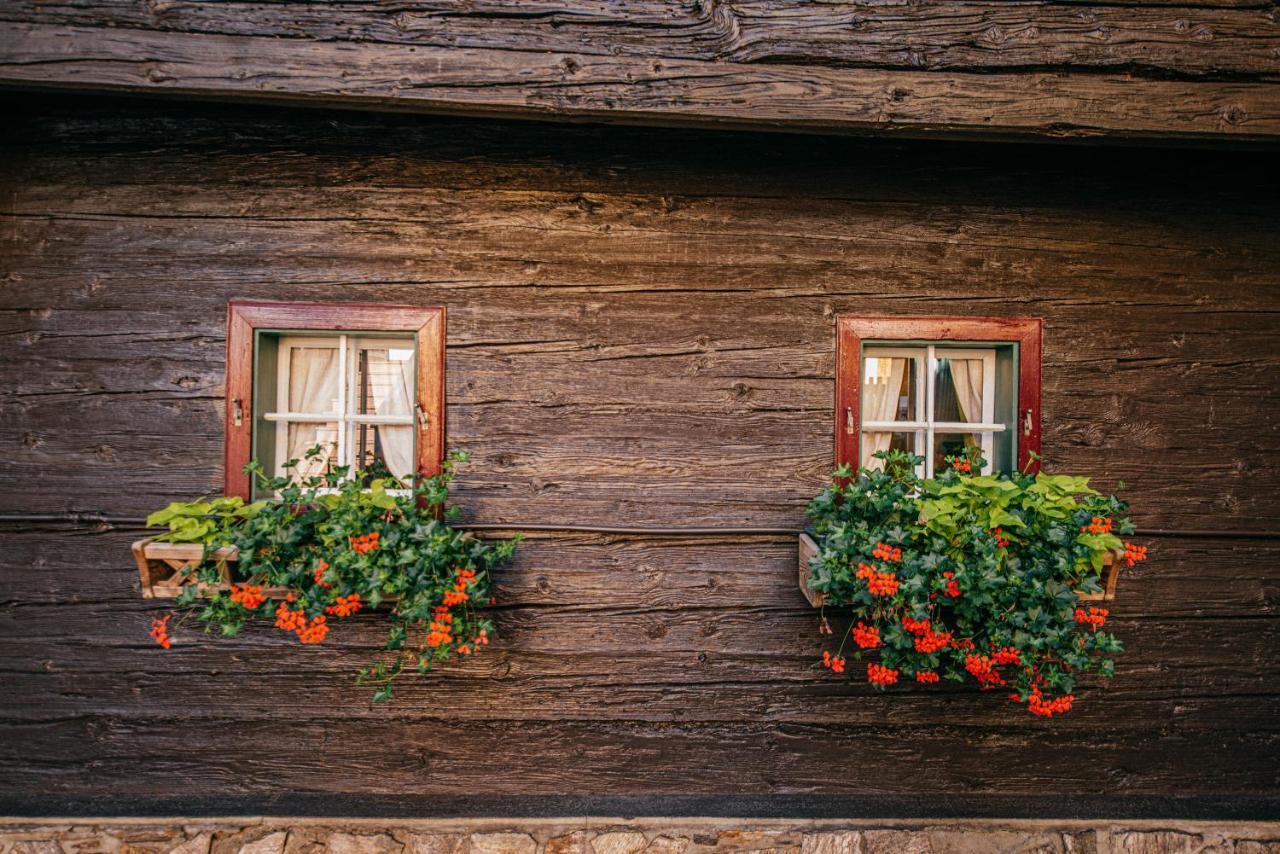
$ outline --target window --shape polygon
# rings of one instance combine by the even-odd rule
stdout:
[[[252,485],[242,469],[251,458],[257,458],[270,473],[284,474],[284,462],[295,458],[302,462],[293,472],[301,476],[320,475],[337,466],[349,466],[354,476],[429,476],[440,472],[444,445],[444,309],[407,306],[273,303],[233,301],[229,306],[226,436],[226,494],[251,498]],[[320,456],[305,460],[307,450],[319,445]]]
[[[1027,466],[1040,445],[1040,386],[1041,324],[1038,318],[906,318],[842,316],[838,319],[836,463],[875,466],[874,452],[891,449],[909,451],[925,458],[919,474],[929,477],[941,469],[944,458],[972,447],[980,448],[992,471],[1006,471]]]

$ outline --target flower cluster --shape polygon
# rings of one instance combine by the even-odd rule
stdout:
[[[852,636],[856,644],[861,648],[867,649],[876,647],[880,645],[881,641],[879,630],[877,627],[868,627],[860,620],[857,625],[852,630]]]
[[[255,610],[263,604],[266,598],[262,592],[262,586],[245,584],[233,585],[231,587],[230,600],[249,610]]]
[[[345,617],[353,615],[362,609],[359,593],[352,593],[346,596],[339,596],[332,605],[326,606],[325,611],[328,614],[340,617]]]
[[[992,660],[995,664],[999,665],[1020,664],[1022,660],[1022,653],[1017,649],[1010,646],[1005,646],[994,651],[992,655]]]
[[[426,638],[426,644],[434,649],[453,642],[452,627],[454,618],[448,607],[441,605],[435,609],[432,620],[429,625],[429,631]]]
[[[1108,610],[1090,606],[1086,609],[1082,608],[1076,608],[1074,612],[1074,619],[1076,623],[1091,626],[1095,632],[1104,625],[1109,614]]]
[[[869,663],[867,667],[867,678],[870,683],[879,686],[884,686],[895,684],[899,678],[899,671],[876,663]]]
[[[168,633],[168,623],[173,615],[169,614],[160,619],[153,619],[149,635],[158,645],[167,650],[171,647],[171,640]]]
[[[284,631],[294,632],[302,644],[318,644],[324,640],[329,630],[326,617],[322,614],[309,618],[304,610],[290,607],[295,600],[295,595],[291,592],[278,606],[275,612],[275,626]]]
[[[962,594],[958,583],[954,579],[954,573],[949,571],[941,573],[944,580],[944,584],[943,588],[947,595],[953,598],[957,598]]]
[[[360,535],[354,535],[349,538],[351,546],[358,554],[365,554],[371,551],[375,551],[379,546],[380,540],[380,534],[377,530],[369,533]]]
[[[1088,524],[1080,527],[1080,531],[1096,535],[1106,534],[1111,533],[1113,521],[1109,518],[1093,516]]]
[[[954,471],[967,474],[972,473],[972,463],[967,457],[959,456],[948,456],[943,459],[950,467]]]
[[[880,541],[872,551],[872,557],[879,560],[885,560],[891,562],[900,562],[902,558],[902,551],[900,547],[891,547]]]
[[[1132,567],[1137,563],[1145,560],[1147,556],[1147,547],[1143,546],[1136,546],[1127,542],[1123,544],[1125,551],[1123,557],[1124,561],[1128,567]]]
[[[494,625],[480,609],[495,602],[490,587],[490,570],[514,553],[516,540],[486,541],[451,528],[445,521],[453,515],[444,507],[455,467],[466,455],[454,454],[446,463],[442,474],[408,484],[385,476],[338,467],[319,477],[268,477],[256,462],[245,468],[272,499],[247,505],[234,498],[174,504],[151,519],[169,524],[173,535],[204,545],[206,553],[233,546],[239,559],[221,565],[211,558],[196,566],[194,582],[179,597],[178,606],[194,606],[199,597],[209,600],[190,613],[228,636],[236,634],[251,618],[267,618],[306,645],[322,643],[338,620],[381,607],[390,623],[385,656],[360,672],[356,683],[373,685],[375,702],[390,698],[392,681],[408,669],[424,671],[488,645]],[[152,637],[167,649],[169,645],[167,619],[153,623]],[[234,574],[229,585],[222,576],[228,568]],[[268,606],[269,595],[282,600]]]
[[[1061,714],[1071,710],[1075,697],[1071,694],[1063,695],[1047,701],[1043,697],[1038,687],[1027,696],[1028,710],[1032,715],[1045,718],[1051,717],[1055,714]],[[1014,694],[1009,698],[1015,702],[1022,702],[1022,696]]]
[[[469,599],[468,586],[475,582],[476,574],[474,570],[466,569],[460,569],[457,573],[455,582],[451,590],[445,592],[443,600],[444,606],[449,607],[463,603]]]
[[[1003,686],[1036,717],[1050,717],[1071,709],[1080,673],[1091,672],[1106,677],[1115,672],[1111,656],[1123,649],[1119,639],[1102,629],[1108,612],[1081,604],[1077,594],[1096,593],[1108,553],[1123,551],[1135,563],[1145,557],[1145,548],[1122,543],[1121,537],[1134,531],[1122,502],[1089,489],[1085,478],[1042,474],[982,475],[985,464],[975,452],[958,459],[934,479],[918,477],[919,457],[890,450],[877,455],[885,462],[881,469],[839,470],[832,485],[810,505],[809,514],[820,549],[809,563],[809,588],[822,593],[828,607],[847,609],[850,619],[837,647],[823,653],[823,666],[837,672],[844,671],[846,650],[850,659],[867,659],[866,680],[879,688],[910,679],[928,686],[946,680],[971,683],[984,690]]]

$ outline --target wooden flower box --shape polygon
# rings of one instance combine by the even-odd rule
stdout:
[[[132,550],[139,569],[143,598],[178,597],[186,587],[196,584],[195,571],[205,559],[205,547],[201,544],[156,542],[152,537],[134,542]],[[214,591],[228,591],[231,585],[231,576],[228,564],[238,560],[237,550],[232,546],[213,551],[210,556],[216,561],[222,580],[216,584],[197,584],[201,596]],[[288,591],[284,588],[265,588],[262,593],[270,598],[284,598]]]
[[[799,566],[798,578],[801,591],[812,607],[822,607],[826,598],[823,593],[811,590],[808,585],[810,559],[819,553],[819,547],[815,540],[807,533],[802,532],[799,537],[798,560]],[[1080,601],[1113,601],[1115,594],[1116,585],[1120,572],[1124,550],[1113,550],[1104,557],[1104,568],[1099,581],[1103,589],[1096,593],[1076,592]]]

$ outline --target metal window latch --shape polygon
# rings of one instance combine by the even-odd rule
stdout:
[[[238,427],[242,426],[243,420],[243,410],[241,400],[237,398],[232,401],[232,410],[234,426]]]
[[[853,417],[852,407],[846,407],[846,426],[845,424],[846,433],[851,434],[855,433],[854,415]]]
[[[1025,436],[1031,436],[1033,427],[1032,416],[1032,409],[1027,409],[1024,413],[1024,418],[1023,427]]]
[[[426,428],[428,424],[428,417],[426,412],[420,404],[415,404],[415,409],[417,416],[418,422],[421,428]]]

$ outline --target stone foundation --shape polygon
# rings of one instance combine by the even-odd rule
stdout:
[[[667,854],[931,854],[935,852],[1039,854],[1280,854],[1280,823],[1017,821],[813,821],[704,819],[571,819],[390,821],[384,820],[255,818],[177,819],[137,820],[0,820],[0,854],[314,854]]]

